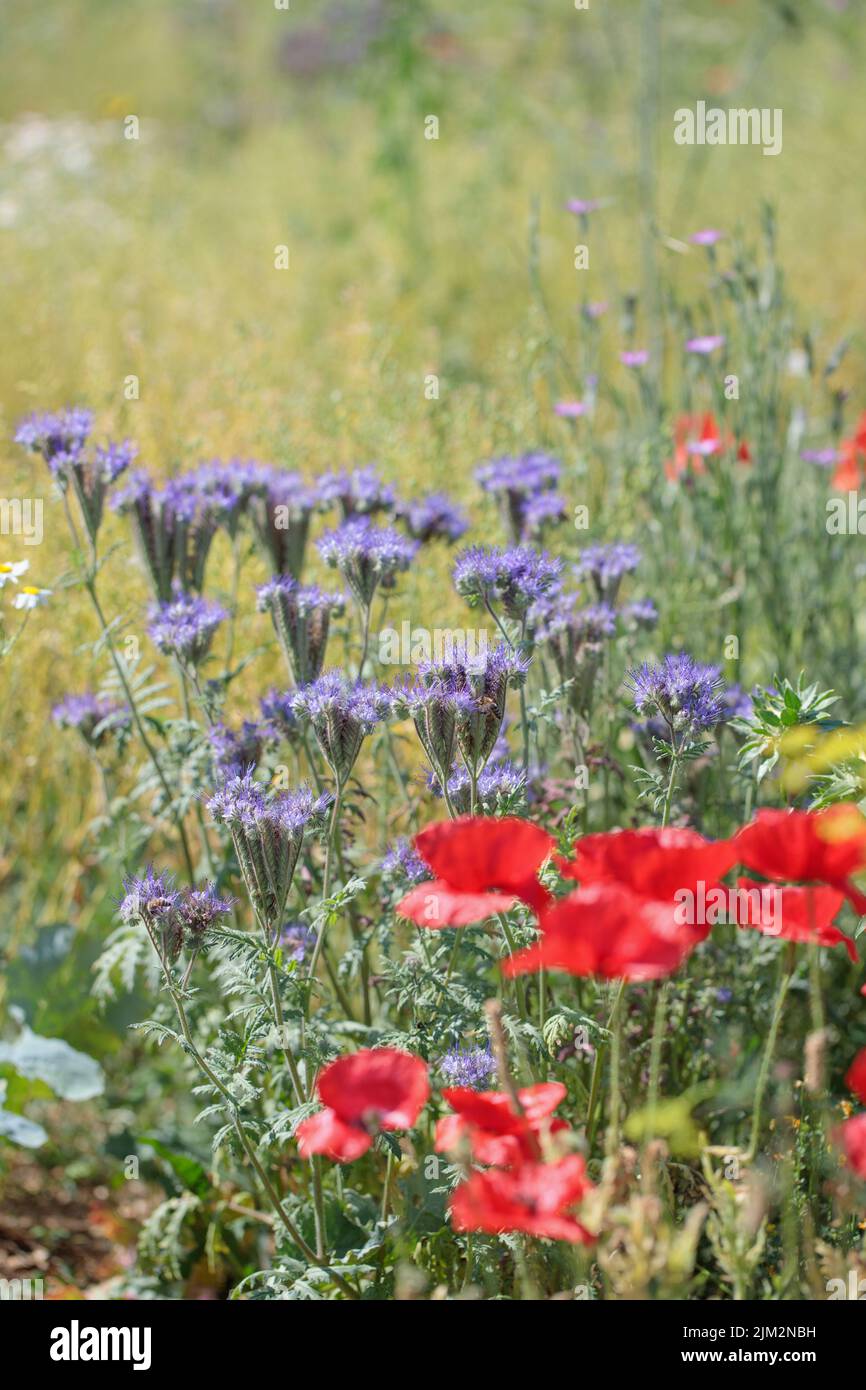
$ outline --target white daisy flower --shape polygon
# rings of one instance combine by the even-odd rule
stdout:
[[[31,610],[45,604],[52,591],[32,586],[22,586],[13,602],[13,607],[22,610]]]
[[[10,579],[13,583],[17,583],[20,576],[28,570],[30,561],[26,559],[18,562],[6,563],[0,563],[0,588],[6,587],[5,585]]]

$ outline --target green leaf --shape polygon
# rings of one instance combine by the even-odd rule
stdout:
[[[0,1062],[8,1062],[24,1077],[41,1080],[47,1083],[59,1098],[69,1100],[86,1100],[101,1094],[104,1089],[104,1075],[99,1063],[85,1054],[77,1051],[61,1039],[40,1037],[25,1026],[15,1042],[0,1044]]]
[[[211,1190],[211,1184],[206,1169],[199,1161],[189,1156],[172,1150],[160,1140],[152,1136],[143,1136],[140,1142],[149,1146],[167,1163],[184,1188],[200,1198],[205,1198]]]

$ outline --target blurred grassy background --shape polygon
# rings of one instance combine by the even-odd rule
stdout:
[[[854,0],[690,0],[662,7],[652,0],[594,1],[582,12],[565,0],[417,0],[410,3],[293,1],[287,12],[264,0],[0,0],[0,252],[5,330],[0,337],[0,450],[7,494],[46,497],[45,543],[37,549],[3,537],[3,558],[30,558],[35,580],[51,586],[66,569],[64,524],[41,467],[10,444],[15,421],[29,409],[80,402],[96,409],[99,432],[135,437],[145,466],[163,473],[212,455],[248,454],[314,471],[373,458],[408,490],[442,486],[471,501],[470,468],[488,453],[538,445],[567,453],[571,428],[550,414],[551,396],[576,394],[581,298],[614,300],[658,266],[696,283],[704,260],[669,247],[703,225],[754,228],[762,198],[774,202],[791,286],[822,346],[856,331],[866,278],[862,257],[866,115],[862,76],[863,5]],[[82,597],[59,590],[5,666],[1,726],[7,769],[0,791],[5,942],[16,945],[43,922],[109,920],[108,888],[89,858],[86,823],[95,806],[89,768],[75,741],[50,729],[46,711],[59,694],[94,680],[78,644],[95,635]],[[782,107],[785,149],[775,160],[752,148],[684,149],[673,144],[673,110],[701,98],[725,106]],[[611,199],[591,223],[592,268],[578,278],[572,262],[576,223],[562,205],[573,196]],[[121,555],[111,561],[102,588],[141,628],[146,588]],[[647,262],[646,196],[653,191],[658,230]],[[861,352],[846,367],[850,388],[863,400]],[[140,377],[140,400],[125,401],[122,387],[130,373]],[[256,670],[260,689],[279,677],[276,660]],[[290,270],[274,270],[275,245],[290,247]],[[129,542],[127,528],[110,519],[105,540]],[[140,118],[141,140],[122,138],[127,116]],[[440,376],[440,400],[425,399],[426,374]],[[439,140],[424,140],[424,117],[439,117]],[[421,618],[424,592],[415,590],[406,617]]]

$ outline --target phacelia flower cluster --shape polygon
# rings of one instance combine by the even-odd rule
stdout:
[[[152,639],[162,652],[175,656],[183,666],[197,667],[209,653],[214,634],[222,621],[227,617],[226,611],[218,604],[177,590],[169,602],[157,606],[151,611],[148,631]]]
[[[393,707],[392,693],[384,687],[350,682],[339,671],[330,671],[297,691],[293,697],[292,704],[296,714],[311,725],[323,754],[339,785],[345,784],[357,759],[364,739],[375,726],[391,714]]]
[[[331,616],[343,612],[345,601],[343,595],[328,593],[316,586],[301,586],[297,580],[288,575],[279,575],[257,589],[259,611],[269,612],[292,679],[299,686],[316,680],[321,673],[328,639]]]
[[[375,527],[367,517],[357,517],[347,521],[341,526],[323,535],[318,542],[318,547],[327,564],[339,571],[362,609],[369,607],[378,588],[393,589],[398,574],[408,569],[418,550],[418,542],[407,538],[392,527]]]
[[[422,543],[441,538],[453,543],[465,533],[469,526],[467,516],[443,493],[437,493],[400,503],[397,508],[397,515],[402,521],[412,538]]]
[[[103,515],[107,491],[129,467],[137,453],[136,446],[129,440],[87,450],[93,422],[92,413],[87,409],[71,408],[56,413],[38,412],[23,420],[15,433],[15,441],[31,451],[41,454],[60,487],[65,490],[70,487],[76,495],[91,542],[95,543]]]
[[[491,610],[500,605],[508,617],[522,621],[533,604],[543,597],[557,583],[562,567],[562,561],[526,544],[509,548],[478,546],[468,547],[457,556],[453,572],[453,580],[458,593],[472,604],[482,603]]]
[[[69,694],[52,709],[52,719],[58,727],[77,731],[88,746],[95,748],[101,745],[109,736],[130,725],[130,712],[120,703],[90,692],[84,692],[79,694]]]
[[[143,878],[130,877],[124,881],[124,895],[119,908],[121,920],[127,923],[139,923],[145,927],[160,960],[166,968],[175,962],[184,947],[195,955],[203,945],[207,931],[218,923],[220,917],[232,910],[232,900],[220,897],[213,883],[202,888],[178,890],[169,875],[156,873],[149,867]]]
[[[498,500],[508,534],[515,544],[540,536],[547,526],[561,520],[565,513],[565,502],[556,492],[561,472],[560,460],[540,452],[495,458],[481,465],[475,475],[482,488]]]
[[[657,665],[646,664],[628,673],[628,682],[637,712],[647,718],[660,717],[669,730],[675,747],[716,726],[723,714],[720,674],[718,667],[701,664],[685,653],[667,656]]]
[[[282,918],[305,833],[320,826],[328,803],[326,797],[315,797],[308,788],[268,795],[261,783],[255,781],[252,769],[242,774],[229,777],[208,800],[207,805],[212,819],[229,830],[247,890],[259,921],[270,930]]]

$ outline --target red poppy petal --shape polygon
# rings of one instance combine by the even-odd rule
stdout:
[[[361,1050],[332,1062],[320,1074],[317,1087],[320,1099],[344,1121],[350,1124],[370,1118],[381,1130],[411,1128],[429,1096],[429,1084],[426,1064],[421,1059],[397,1049],[377,1048]]]
[[[857,1054],[846,1075],[845,1080],[846,1084],[858,1097],[861,1102],[866,1105],[866,1047]]]
[[[483,921],[499,912],[507,911],[514,907],[517,900],[513,894],[456,891],[447,881],[437,879],[417,885],[397,905],[396,912],[423,927],[434,929],[464,926]]]
[[[489,889],[514,890],[532,880],[555,846],[554,838],[539,827],[515,817],[466,817],[429,825],[415,837],[415,848],[437,877],[446,880],[453,888],[472,893]]]
[[[297,1131],[300,1156],[305,1159],[316,1154],[323,1154],[337,1162],[352,1162],[361,1156],[371,1147],[372,1137],[362,1129],[346,1124],[331,1110],[326,1108],[302,1122]]]

